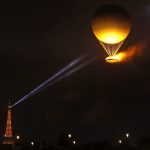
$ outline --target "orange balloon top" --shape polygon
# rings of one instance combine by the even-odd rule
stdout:
[[[107,5],[109,6],[105,6],[98,10],[93,19],[92,24],[92,29],[95,35],[99,41],[109,44],[115,44],[120,42],[124,40],[128,35],[130,31],[131,27],[130,19],[128,14],[124,9],[119,6],[113,5]]]

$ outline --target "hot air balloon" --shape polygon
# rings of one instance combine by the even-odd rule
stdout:
[[[130,17],[127,11],[123,8],[119,6],[115,5],[106,5],[97,10],[93,18],[92,23],[92,29],[94,34],[99,41],[102,46],[110,57],[111,59],[111,57],[116,55],[119,49],[128,35],[131,29],[131,26]]]

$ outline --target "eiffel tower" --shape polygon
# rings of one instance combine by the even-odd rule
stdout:
[[[7,116],[6,129],[3,141],[3,144],[10,144],[8,145],[12,144],[10,145],[14,144],[14,142],[12,134],[12,130],[11,117],[11,111],[10,102],[9,100],[8,111]]]

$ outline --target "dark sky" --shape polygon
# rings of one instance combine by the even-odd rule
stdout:
[[[59,134],[65,131],[70,131],[76,135],[83,142],[90,140],[99,139],[103,137],[115,139],[125,132],[130,132],[134,138],[150,135],[150,91],[150,59],[149,61],[150,49],[149,41],[150,35],[150,1],[146,0],[139,1],[135,0],[72,0],[52,1],[47,2],[41,1],[19,1],[5,2],[0,4],[0,89],[0,134],[3,135],[5,129],[7,105],[9,99],[13,103],[29,92],[39,84],[43,82],[57,71],[79,56],[86,53],[99,50],[101,54],[100,58],[86,67],[45,90],[13,108],[12,112],[13,122],[13,132],[20,135],[25,139],[31,139],[37,137],[49,141],[55,140]],[[147,45],[140,57],[136,57],[133,61],[122,64],[107,64],[104,60],[106,55],[104,51],[93,34],[91,28],[91,19],[96,10],[105,4],[117,4],[124,7],[129,13],[132,19],[132,30],[121,49],[122,50],[140,42],[147,41]]]

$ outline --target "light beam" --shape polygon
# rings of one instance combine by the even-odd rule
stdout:
[[[41,84],[34,89],[19,100],[17,102],[10,106],[11,107],[13,107],[23,101],[30,97],[35,93],[37,93],[37,91],[44,87],[44,86],[52,81],[56,78],[58,77],[71,68],[75,66],[79,63],[81,63],[79,62],[87,56],[84,55],[76,59],[70,63],[65,67],[63,68],[51,77]]]
[[[86,55],[83,55],[72,62],[64,68],[59,71],[47,80],[41,84],[37,87],[22,98],[16,102],[11,106],[11,108],[24,101],[37,93],[38,93],[48,87],[51,86],[57,82],[61,80],[79,70],[93,61],[100,56],[98,55],[94,56],[91,58],[87,60],[85,60],[82,64],[78,64],[81,63],[84,59],[85,57],[86,59]],[[71,69],[70,71],[68,70]],[[73,67],[75,68],[72,68]]]

